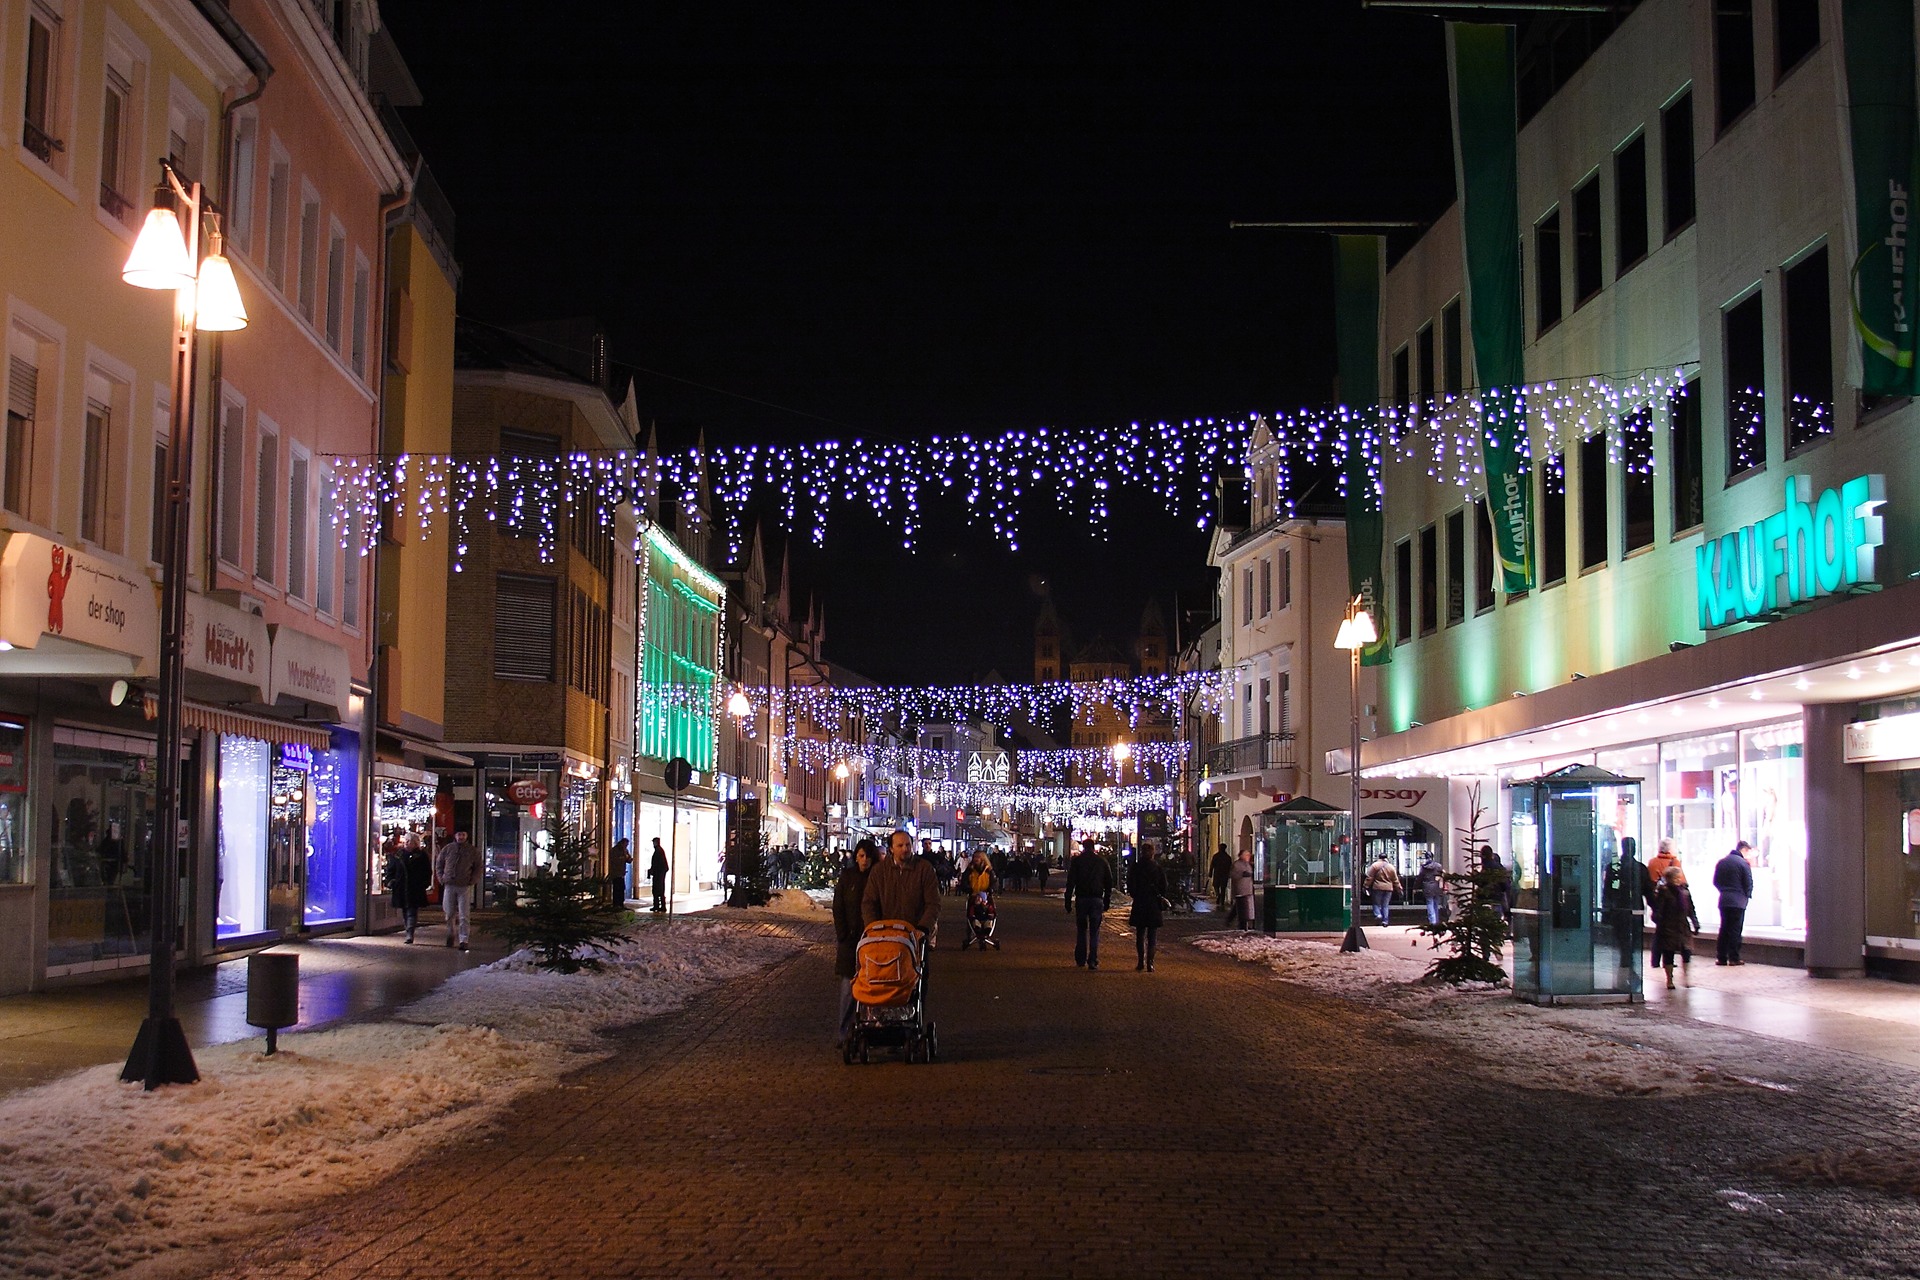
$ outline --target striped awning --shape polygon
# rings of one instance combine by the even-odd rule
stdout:
[[[330,737],[327,729],[248,715],[189,701],[184,705],[184,723],[187,728],[233,735],[279,744],[285,743],[302,744],[317,750],[329,749]]]

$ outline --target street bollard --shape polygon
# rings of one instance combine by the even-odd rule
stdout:
[[[298,1024],[299,958],[296,953],[256,953],[248,958],[246,1020],[248,1024],[266,1029],[266,1054],[273,1055],[277,1050],[277,1031]]]

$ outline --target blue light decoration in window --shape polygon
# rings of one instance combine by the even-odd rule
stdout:
[[[336,728],[330,731],[330,747],[321,751],[299,745],[297,751],[307,753],[312,815],[307,841],[306,924],[314,925],[352,921],[355,914],[359,850],[357,812],[360,766],[359,734]],[[296,768],[285,755],[296,743],[281,746],[283,767]]]

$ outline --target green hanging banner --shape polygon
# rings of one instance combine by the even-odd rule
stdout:
[[[1482,445],[1499,587],[1510,595],[1533,587],[1531,484],[1525,448],[1524,338],[1517,186],[1517,117],[1513,28],[1503,24],[1447,23],[1456,166],[1465,262],[1465,294],[1483,410]]]
[[[1380,665],[1391,661],[1392,644],[1388,622],[1380,608],[1384,527],[1377,477],[1370,463],[1379,448],[1377,432],[1379,325],[1382,237],[1370,235],[1334,236],[1336,255],[1336,321],[1337,363],[1341,400],[1358,415],[1349,427],[1345,505],[1349,597],[1358,596],[1374,620],[1379,638],[1362,652],[1362,665]]]
[[[1884,0],[1843,0],[1842,10],[1859,251],[1851,271],[1852,319],[1862,344],[1862,387],[1869,394],[1899,396],[1920,394],[1920,367],[1917,363],[1912,274],[1908,267],[1910,207],[1920,176],[1916,169],[1916,99],[1913,6]]]

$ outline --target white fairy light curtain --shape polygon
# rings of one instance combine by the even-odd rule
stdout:
[[[1297,468],[1345,473],[1349,449],[1364,449],[1375,486],[1385,462],[1418,462],[1433,480],[1469,487],[1478,482],[1489,403],[1502,415],[1515,398],[1464,393],[1404,406],[1341,407],[1108,428],[1011,430],[995,435],[936,436],[923,441],[731,445],[669,453],[627,451],[532,457],[413,454],[341,460],[335,479],[340,507],[362,517],[341,523],[343,543],[359,542],[364,555],[384,527],[406,523],[424,536],[450,526],[457,572],[476,529],[495,522],[538,538],[543,557],[554,554],[556,518],[586,512],[611,529],[614,511],[626,504],[648,510],[671,485],[690,516],[699,516],[693,495],[712,494],[734,560],[740,549],[743,514],[757,502],[777,513],[782,524],[822,544],[835,505],[854,503],[892,525],[910,550],[922,531],[922,502],[948,502],[1016,551],[1022,522],[1031,507],[1080,513],[1098,530],[1110,519],[1112,491],[1123,488],[1151,494],[1173,515],[1207,526],[1217,474],[1245,464],[1248,441],[1262,423],[1274,441],[1278,490],[1289,503]],[[1654,408],[1685,389],[1686,370],[1667,368],[1542,382],[1520,389],[1527,422],[1490,426],[1524,434],[1523,453],[1553,456],[1600,430],[1607,432],[1611,459],[1653,454],[1626,444],[1632,434],[1656,430]]]

